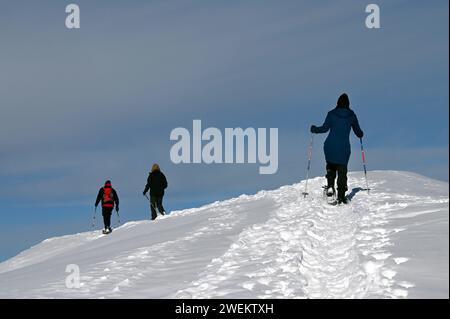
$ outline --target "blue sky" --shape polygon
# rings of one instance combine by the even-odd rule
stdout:
[[[107,178],[111,179],[121,198],[122,221],[148,218],[149,214],[142,192],[151,163],[158,162],[169,179],[169,187],[165,201],[168,210],[187,208],[245,193],[274,188],[304,179],[310,124],[321,124],[341,93],[347,92],[364,131],[369,170],[388,169],[412,171],[448,182],[448,35],[448,1],[376,1],[381,9],[381,30],[365,29],[365,6],[371,2],[352,1],[72,1],[81,7],[81,30],[65,29],[65,1],[26,1],[2,2],[0,13],[0,179],[0,261],[48,237],[89,230],[97,190]],[[173,165],[168,154],[173,143],[169,138],[171,130],[177,127],[191,128],[193,119],[201,119],[204,127],[274,127],[279,129],[279,171],[273,175],[258,175],[258,165]],[[324,175],[323,143],[326,134],[316,138],[312,168],[312,176]],[[353,150],[349,170],[361,170],[358,139],[351,136]]]

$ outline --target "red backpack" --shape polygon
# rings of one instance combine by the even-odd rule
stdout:
[[[114,207],[114,195],[111,187],[104,187],[103,189],[104,193],[103,195],[102,206],[105,207]]]

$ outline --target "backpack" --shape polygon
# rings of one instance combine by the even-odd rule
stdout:
[[[111,187],[104,187],[103,190],[104,192],[102,202],[103,207],[114,207],[114,195]]]

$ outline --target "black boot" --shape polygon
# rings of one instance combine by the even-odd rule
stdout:
[[[348,204],[348,200],[345,195],[345,191],[338,189],[338,204]]]

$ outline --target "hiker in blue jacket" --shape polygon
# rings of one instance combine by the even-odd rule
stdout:
[[[324,151],[327,164],[326,167],[327,172],[326,176],[327,180],[327,196],[333,196],[335,193],[335,186],[336,172],[338,176],[337,181],[338,199],[338,203],[348,203],[344,193],[347,191],[347,167],[351,151],[349,136],[351,128],[358,138],[362,138],[364,134],[359,125],[356,114],[350,108],[350,102],[347,94],[343,93],[338,99],[336,108],[328,112],[327,116],[323,125],[319,127],[311,125],[311,133],[317,134],[330,132],[324,143]]]

